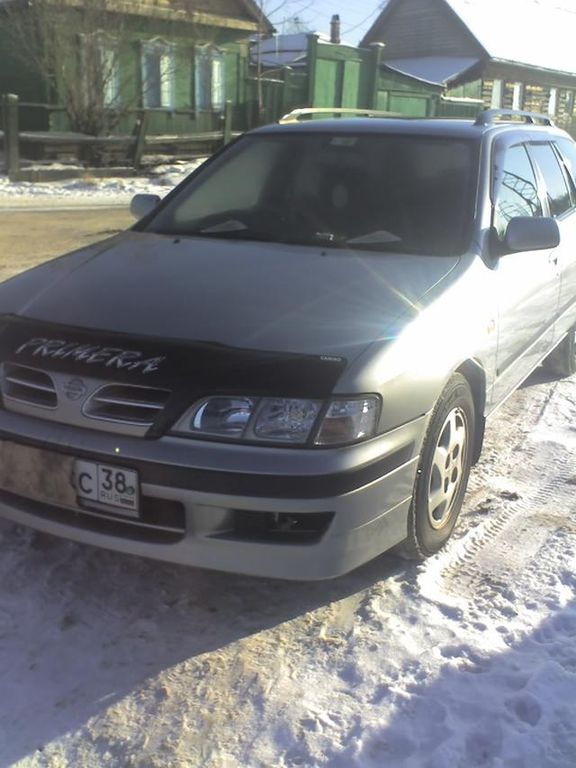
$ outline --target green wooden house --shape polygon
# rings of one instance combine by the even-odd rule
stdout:
[[[20,100],[20,131],[73,131],[95,135],[130,133],[139,114],[145,109],[149,114],[148,133],[168,135],[191,134],[221,128],[225,101],[232,102],[234,127],[241,131],[249,126],[251,93],[248,75],[249,44],[251,36],[271,31],[271,26],[254,0],[33,0],[0,0],[0,93],[16,93]]]

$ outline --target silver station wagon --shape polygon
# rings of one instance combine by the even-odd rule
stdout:
[[[140,220],[130,231],[52,261],[0,285],[1,408],[0,413],[0,514],[18,523],[94,545],[173,562],[242,573],[291,579],[320,579],[341,575],[393,547],[415,559],[436,553],[449,538],[460,511],[471,466],[479,457],[486,420],[541,362],[563,377],[576,371],[576,147],[571,138],[539,115],[486,111],[475,120],[343,119],[268,126],[245,135],[209,160],[166,197],[136,196],[131,207]]]

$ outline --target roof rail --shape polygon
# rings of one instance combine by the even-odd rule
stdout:
[[[300,122],[302,118],[308,118],[316,114],[320,114],[326,116],[348,116],[383,117],[407,117],[399,113],[369,109],[345,108],[300,108],[293,110],[279,119],[278,123],[283,124]]]
[[[542,114],[525,111],[510,109],[493,108],[482,111],[475,120],[475,125],[480,126],[486,126],[495,123],[498,118],[510,118],[512,122],[514,118],[523,118],[524,123],[531,124],[540,123],[547,126],[554,126],[554,123],[549,115]]]

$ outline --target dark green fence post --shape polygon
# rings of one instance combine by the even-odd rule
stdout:
[[[281,89],[281,117],[290,111],[291,97],[292,68],[288,66],[284,67],[282,75],[283,83]]]
[[[148,111],[144,110],[136,122],[134,129],[135,140],[133,152],[133,166],[135,169],[139,169],[141,165],[141,161],[145,150],[146,136],[150,113]]]
[[[20,166],[19,139],[18,112],[18,96],[14,94],[5,94],[2,99],[2,103],[4,115],[4,146],[6,171],[11,182],[17,181],[19,176]]]
[[[315,91],[317,71],[318,51],[318,43],[319,37],[315,34],[308,34],[307,57],[308,85],[307,103],[305,106],[311,107],[315,106],[314,102],[315,98]]]
[[[224,115],[223,138],[223,145],[227,144],[231,141],[232,137],[232,126],[233,106],[232,101],[228,100],[225,103]]]
[[[372,52],[372,73],[371,103],[369,106],[374,109],[378,109],[380,75],[380,67],[382,58],[382,54],[385,46],[383,43],[373,43],[370,45]]]

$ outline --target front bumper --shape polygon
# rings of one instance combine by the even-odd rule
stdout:
[[[1,410],[0,425],[0,515],[11,520],[56,535],[97,546],[171,562],[252,575],[303,580],[335,577],[356,567],[403,540],[407,533],[407,518],[426,418],[421,418],[366,443],[339,449],[296,449],[216,443],[170,437],[151,440],[125,437],[52,423]],[[71,481],[73,463],[79,458],[138,470],[143,504],[141,517],[135,520],[104,510],[79,506]]]

